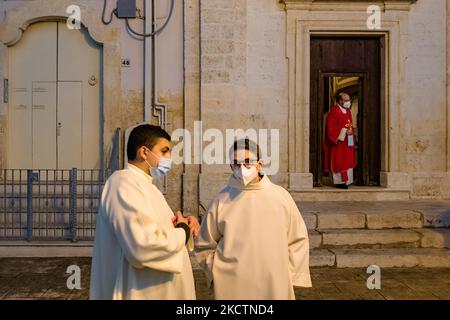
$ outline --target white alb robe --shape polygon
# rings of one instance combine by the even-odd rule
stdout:
[[[351,168],[347,170],[348,181],[346,182],[343,181],[341,175],[341,173],[333,173],[333,183],[336,184],[345,184],[349,185],[353,184],[354,180],[353,175],[353,169]]]
[[[173,213],[161,192],[153,185],[151,176],[134,166],[129,164],[127,169],[115,172],[107,181],[103,191],[97,219],[91,272],[90,299],[174,299],[195,299],[195,290],[192,269],[188,253],[185,246],[186,234],[182,228],[174,228],[171,220]]]
[[[202,223],[200,234],[196,239],[196,258],[206,274],[208,280],[214,284],[215,298],[219,300],[229,299],[270,300],[295,299],[293,286],[310,287],[311,283],[309,267],[309,240],[306,226],[298,209],[290,194],[283,188],[272,183],[266,175],[259,182],[245,186],[232,175],[227,185],[212,202]]]

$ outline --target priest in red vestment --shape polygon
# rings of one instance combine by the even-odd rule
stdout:
[[[348,185],[353,184],[353,170],[356,166],[355,153],[355,142],[352,115],[350,110],[351,106],[351,99],[349,95],[345,93],[339,93],[336,98],[336,103],[331,109],[326,120],[326,129],[324,147],[324,158],[325,162],[324,167],[325,172],[331,172],[333,176],[333,182],[337,188],[348,189]]]

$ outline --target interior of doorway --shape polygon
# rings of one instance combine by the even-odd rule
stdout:
[[[350,110],[352,114],[355,142],[356,160],[357,166],[354,170],[354,177],[355,185],[362,185],[362,168],[358,160],[362,157],[358,154],[362,151],[360,140],[360,133],[362,128],[363,122],[359,120],[363,112],[362,111],[364,100],[363,87],[364,75],[353,74],[324,74],[323,77],[323,111],[322,136],[325,137],[326,133],[326,120],[329,112],[336,103],[336,96],[341,93],[347,93],[351,98],[352,105]],[[321,182],[321,186],[333,186],[332,174],[324,172],[322,166]]]
[[[310,114],[309,138],[310,142],[309,150],[310,171],[313,175],[313,187],[321,187],[327,183],[324,172],[324,155],[323,151],[324,137],[324,125],[325,115],[332,104],[330,91],[348,91],[352,97],[358,97],[357,114],[354,120],[357,124],[358,136],[358,148],[356,172],[357,180],[353,185],[368,187],[380,187],[382,133],[384,129],[382,123],[384,93],[382,91],[383,86],[384,66],[383,54],[384,42],[382,37],[378,36],[348,35],[315,35],[310,38]],[[334,80],[341,87],[330,89],[330,84]],[[358,87],[355,81],[354,77],[358,78]]]

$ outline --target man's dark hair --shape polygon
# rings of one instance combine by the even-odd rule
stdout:
[[[335,98],[336,100],[336,102],[338,102],[342,100],[343,100],[343,95],[349,95],[345,92],[341,92],[337,94]]]
[[[251,152],[257,156],[257,158],[258,162],[261,158],[261,153],[259,145],[255,142],[247,138],[244,139],[236,140],[233,145],[231,150],[230,151],[230,159],[232,155],[232,152],[236,152],[238,150],[247,150]]]
[[[148,124],[136,126],[131,132],[128,140],[127,147],[127,154],[128,160],[135,160],[136,158],[137,150],[143,146],[147,147],[151,150],[157,143],[159,138],[163,138],[171,141],[170,135],[163,129],[161,127]]]

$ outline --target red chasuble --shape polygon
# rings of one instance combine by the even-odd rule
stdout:
[[[342,128],[348,128],[354,135],[353,128],[353,124],[351,111],[349,109],[345,115],[337,104],[332,107],[332,108],[327,117],[326,122],[326,129],[324,147],[324,168],[325,172],[340,173],[343,181],[348,181],[347,169],[352,169],[356,167],[355,152],[355,146],[349,146],[348,140],[348,136],[346,136],[344,141],[338,141],[338,138],[341,132]]]

